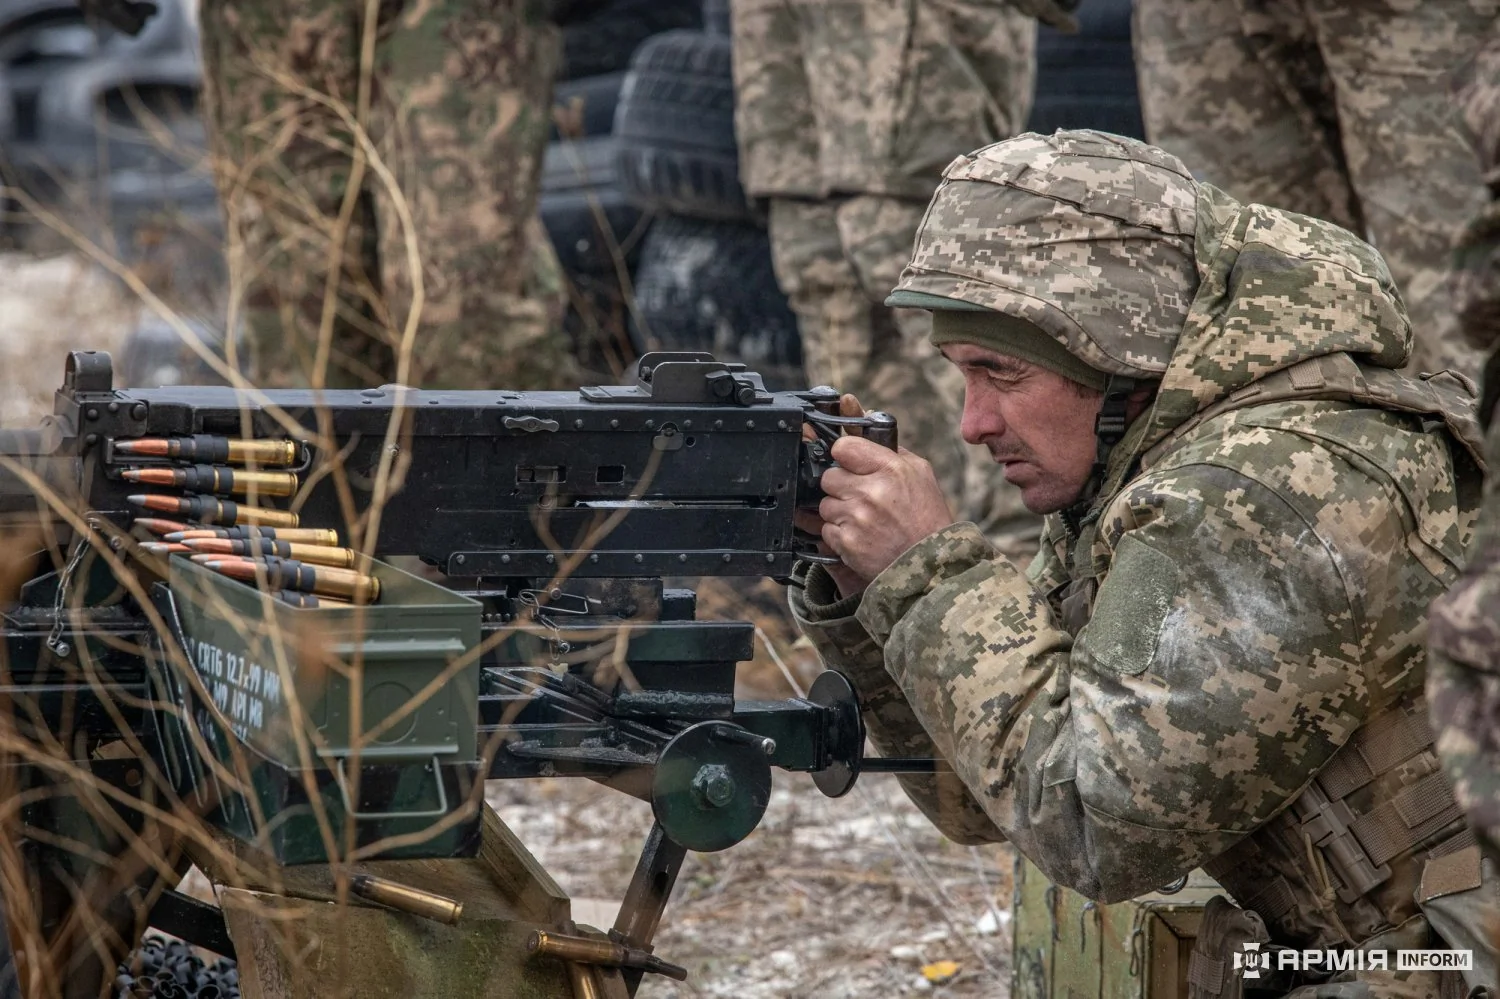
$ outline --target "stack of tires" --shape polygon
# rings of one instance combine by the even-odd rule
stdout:
[[[790,388],[805,384],[797,323],[773,275],[769,238],[739,182],[727,3],[710,0],[705,9],[706,32],[674,31],[649,39],[634,55],[616,115],[617,177],[628,198],[657,216],[644,241],[635,277],[636,309],[630,331],[637,350],[709,350],[721,359],[740,361],[762,374],[771,388]]]
[[[803,382],[796,321],[775,281],[764,224],[754,214],[739,182],[727,1],[695,2],[692,13],[696,26],[654,33],[636,48],[614,91],[602,81],[572,80],[558,85],[560,107],[580,96],[582,109],[560,117],[586,130],[604,116],[589,110],[590,95],[600,104],[614,100],[611,132],[553,144],[544,175],[542,216],[574,285],[616,283],[633,350],[708,350],[723,359],[744,361],[776,387],[791,387]],[[588,200],[590,213],[558,211],[566,199]],[[561,181],[586,175],[589,181],[567,190]]]
[[[1131,37],[1131,0],[1088,0],[1078,8],[1079,33],[1069,35],[1044,26],[1038,31],[1036,93],[1027,130],[1048,134],[1060,128],[1089,128],[1142,139],[1146,138],[1137,88]]]
[[[701,0],[581,0],[553,13],[562,25],[564,57],[554,93],[554,131],[544,156],[540,186],[539,213],[570,284],[570,307],[567,323],[584,369],[601,376],[622,368],[631,354],[627,331],[632,279],[652,213],[631,202],[616,179],[617,143],[613,132],[616,111],[632,54],[642,43],[661,32],[702,26]]]

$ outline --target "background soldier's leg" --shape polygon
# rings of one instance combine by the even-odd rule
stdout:
[[[1320,0],[1307,6],[1338,93],[1338,108],[1350,175],[1372,240],[1387,261],[1410,311],[1415,346],[1409,371],[1434,371],[1451,368],[1477,377],[1480,357],[1462,343],[1451,296],[1445,287],[1453,239],[1487,200],[1477,156],[1465,141],[1451,90],[1453,71],[1468,61],[1500,10],[1495,0],[1454,0],[1416,4],[1378,0],[1359,2]]]
[[[895,285],[907,258],[926,204],[873,196],[846,199],[838,206],[836,219],[844,256],[850,261],[866,298],[875,344],[861,379],[869,398],[861,397],[867,407],[887,409],[899,415],[903,445],[929,459],[959,518],[976,522],[1010,555],[1028,560],[1035,552],[1041,521],[1023,507],[1019,490],[1007,483],[985,447],[966,445],[959,432],[964,394],[963,376],[930,344],[931,316],[926,310],[889,309],[880,304]]]
[[[375,54],[380,83],[378,148],[402,195],[398,200],[385,180],[370,179],[379,218],[381,264],[391,329],[400,337],[416,304],[420,305],[407,379],[413,384],[452,388],[559,388],[577,383],[571,347],[560,326],[562,300],[555,256],[532,224],[561,40],[556,28],[541,17],[541,5],[523,0],[484,4],[471,0],[440,0],[408,7],[394,21]],[[421,299],[415,298],[413,251],[420,257]]]
[[[844,254],[837,223],[837,203],[824,200],[804,200],[778,197],[770,200],[769,229],[774,268],[778,282],[797,317],[802,340],[804,369],[811,384],[826,384],[857,394],[870,391],[865,379],[877,336],[871,321],[871,305],[854,268]],[[861,399],[870,408],[874,401]]]
[[[1263,203],[1323,218],[1359,233],[1364,229],[1346,176],[1330,82],[1298,7],[1276,0],[1202,0],[1187,5],[1172,0],[1136,0],[1133,32],[1143,116],[1150,141],[1181,157],[1196,175],[1243,201]]]
[[[270,1],[247,5],[205,0],[201,12],[206,109],[215,155],[215,175],[228,221],[232,320],[243,315],[248,333],[242,365],[256,382],[269,385],[323,384],[334,387],[380,384],[393,376],[392,351],[372,317],[378,295],[372,207],[352,161],[352,131],[338,109],[357,117],[359,30],[357,12],[363,5],[342,0]]]

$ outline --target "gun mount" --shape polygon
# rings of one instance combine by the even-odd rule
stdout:
[[[286,863],[340,861],[398,835],[390,856],[464,857],[478,849],[479,800],[485,778],[587,777],[650,802],[656,819],[612,936],[619,947],[646,952],[685,852],[727,849],[753,831],[769,802],[772,767],[809,773],[827,795],[846,794],[862,770],[933,772],[932,760],[865,760],[857,694],[843,676],[825,673],[804,698],[751,702],[735,698],[735,666],[753,655],[753,623],[697,620],[694,592],[671,585],[673,576],[791,576],[798,560],[822,558],[792,524],[795,510],[816,505],[832,439],[850,426],[894,447],[896,422],[885,414],[840,417],[836,391],[768,392],[757,374],[702,354],[658,353],[641,358],[633,384],[557,392],[443,392],[388,386],[357,391],[244,391],[226,387],[114,389],[108,354],[73,352],[52,415],[39,430],[0,432],[0,526],[43,550],[3,614],[6,661],[0,692],[18,734],[39,744],[62,746],[118,790],[122,813],[138,819],[141,794],[194,805],[213,824]],[[437,636],[439,685],[470,702],[441,712],[448,727],[474,725],[458,739],[426,737],[424,727],[368,740],[341,709],[278,720],[245,676],[271,676],[296,689],[313,667],[292,650],[228,653],[230,680],[215,657],[263,611],[252,591],[185,605],[186,586],[208,575],[180,558],[164,564],[140,556],[129,497],[142,489],[119,472],[165,463],[118,446],[147,437],[207,441],[227,437],[292,441],[302,485],[293,497],[254,499],[295,511],[303,526],[340,529],[371,559],[419,558],[450,596],[417,601],[477,617],[477,640]],[[69,909],[62,883],[88,866],[55,843],[79,835],[79,819],[40,796],[25,816],[34,868],[43,876],[42,929],[62,925]],[[337,646],[350,662],[412,652],[412,631],[429,627],[432,611],[392,619],[390,633],[376,633],[381,606],[324,611],[283,609],[255,625],[290,635],[301,619],[358,624],[359,640]],[[152,916],[173,933],[223,949],[224,928],[167,891]],[[419,681],[382,700],[363,694],[377,735],[410,713]],[[272,724],[315,730],[320,755],[299,760],[268,748]],[[348,839],[332,839],[290,817],[323,809],[350,828]],[[17,786],[35,789],[61,778],[24,760]],[[412,836],[412,819],[428,820],[446,832]],[[648,964],[621,970],[631,994]],[[433,584],[387,577],[386,589]],[[105,764],[101,746],[126,745]]]

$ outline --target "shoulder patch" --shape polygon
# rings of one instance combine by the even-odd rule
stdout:
[[[1180,588],[1179,571],[1174,561],[1159,550],[1126,533],[1120,540],[1115,552],[1112,575],[1124,565],[1130,570],[1120,578],[1130,580],[1129,588],[1122,583],[1111,587],[1108,577],[1100,587],[1090,620],[1078,637],[1079,643],[1085,643],[1099,666],[1121,675],[1139,675],[1149,668],[1155,656],[1162,627]]]

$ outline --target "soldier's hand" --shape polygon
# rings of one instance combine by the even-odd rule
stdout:
[[[894,451],[857,437],[844,437],[832,444],[831,455],[838,464],[822,476],[823,499],[819,507],[822,540],[851,573],[868,583],[917,542],[954,522],[948,503],[928,461],[904,448]],[[835,576],[842,593],[849,595],[842,580]]]

